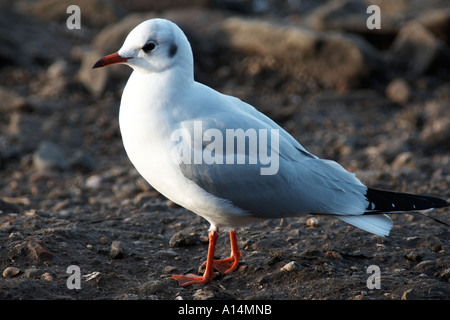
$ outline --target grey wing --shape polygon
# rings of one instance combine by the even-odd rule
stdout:
[[[267,137],[265,141],[271,156],[271,163],[262,163],[258,154],[253,154],[247,149],[244,155],[245,163],[237,163],[237,156],[243,153],[236,148],[230,151],[223,146],[222,152],[218,152],[217,148],[211,148],[212,139],[201,144],[202,155],[214,155],[215,162],[196,161],[180,161],[179,166],[184,176],[192,181],[209,193],[221,198],[229,200],[236,206],[259,218],[277,218],[302,215],[308,213],[324,213],[350,215],[363,213],[368,204],[364,195],[367,189],[355,176],[344,169],[338,164],[332,161],[319,159],[291,142],[293,138],[282,130],[277,144]],[[212,125],[203,120],[203,129],[214,128],[226,136],[223,125],[219,130],[216,122]],[[184,147],[184,152],[189,151],[194,159],[194,152],[193,143],[187,143]],[[262,169],[272,167],[271,174],[262,174]],[[185,123],[186,128],[193,128],[192,124]],[[227,161],[231,159],[235,162]]]

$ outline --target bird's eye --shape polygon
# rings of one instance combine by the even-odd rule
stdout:
[[[152,51],[156,48],[156,43],[154,42],[149,42],[143,46],[142,49],[144,52],[148,53]]]

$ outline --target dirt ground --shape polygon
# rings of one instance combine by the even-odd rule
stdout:
[[[121,91],[130,71],[124,66],[116,66],[126,74],[113,84],[109,83],[102,95],[93,95],[73,74],[79,70],[81,62],[73,52],[63,68],[53,60],[36,62],[30,67],[16,62],[3,64],[0,70],[0,87],[15,96],[3,95],[10,105],[2,107],[0,153],[0,271],[0,300],[32,299],[195,300],[249,299],[266,300],[375,300],[425,299],[445,300],[450,298],[450,235],[448,227],[418,215],[393,215],[394,227],[389,237],[374,236],[330,217],[317,217],[317,224],[311,225],[306,217],[262,221],[238,230],[238,241],[244,256],[238,270],[229,275],[217,275],[211,284],[181,288],[169,276],[173,274],[196,273],[206,257],[208,224],[203,219],[165,199],[142,179],[128,160],[122,146],[117,117]],[[371,187],[450,198],[450,147],[449,142],[450,96],[449,71],[439,69],[407,79],[408,100],[400,103],[385,91],[393,78],[370,82],[357,87],[334,90],[329,88],[303,88],[298,79],[276,73],[263,59],[230,50],[219,57],[214,65],[197,57],[197,79],[225,93],[235,95],[252,104],[282,125],[310,151],[319,156],[337,161]],[[67,161],[57,169],[42,170],[35,154],[44,139],[55,144]],[[221,230],[216,253],[218,257],[227,257],[230,251],[227,230]],[[93,28],[81,39],[71,39],[71,47],[86,45],[100,30]],[[450,210],[445,208],[425,213],[448,223]],[[77,273],[67,269],[75,265],[80,272],[80,287],[75,280]],[[379,270],[377,281],[370,267]]]

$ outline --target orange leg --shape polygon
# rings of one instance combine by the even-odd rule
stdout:
[[[201,276],[196,275],[192,274],[184,275],[172,275],[170,278],[178,281],[179,285],[183,287],[188,286],[192,284],[205,284],[210,283],[214,275],[213,268],[213,264],[215,248],[218,236],[218,233],[212,229],[209,234],[209,242],[208,255],[207,257],[205,273]]]
[[[228,274],[236,270],[239,264],[239,259],[243,256],[238,247],[237,239],[235,230],[231,230],[230,234],[231,254],[229,258],[224,259],[220,260],[213,260],[213,268],[223,274]],[[206,262],[203,264],[207,264],[207,260]]]
[[[180,286],[184,287],[188,286],[192,284],[205,284],[210,283],[214,275],[213,268],[224,274],[229,274],[237,268],[239,264],[239,260],[242,255],[238,248],[237,239],[235,230],[230,231],[231,254],[229,258],[224,259],[220,260],[214,260],[214,254],[218,236],[218,232],[213,230],[209,234],[209,244],[207,260],[204,264],[206,267],[203,276],[193,275],[195,274],[181,275],[172,275],[170,278],[178,281]]]

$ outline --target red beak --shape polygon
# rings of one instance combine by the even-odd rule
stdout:
[[[126,61],[131,58],[126,57],[122,57],[117,53],[113,53],[102,58],[95,63],[92,68],[97,68],[106,66],[114,64],[126,62]]]

